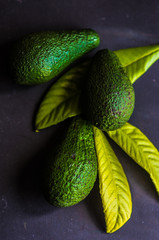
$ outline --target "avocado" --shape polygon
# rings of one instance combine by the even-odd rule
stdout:
[[[104,131],[108,131],[115,130],[119,128],[127,122],[132,114],[134,108],[135,100],[135,96],[134,89],[119,59],[113,51],[106,49],[102,49],[96,53],[92,60],[87,79],[85,86],[84,93],[82,96],[82,106],[86,119],[90,121],[94,125],[100,129]]]
[[[10,55],[10,59],[11,71],[17,83],[27,85],[33,85],[42,83],[46,82],[50,80],[62,72],[68,65],[94,48],[98,46],[99,42],[99,35],[93,30],[87,29],[82,30],[58,31],[52,31],[33,33],[28,35],[17,41],[12,50]]]
[[[88,122],[84,120],[79,116],[72,118],[69,126],[64,136],[65,136],[56,147],[53,148],[48,155],[48,160],[46,165],[45,170],[43,185],[44,193],[48,202],[53,205],[59,207],[67,207],[76,204],[85,198],[90,192],[94,185],[97,175],[97,160],[95,148],[94,138],[92,125]]]

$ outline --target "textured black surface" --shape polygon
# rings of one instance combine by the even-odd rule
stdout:
[[[41,30],[65,29],[92,28],[98,32],[101,38],[101,43],[98,49],[107,48],[114,50],[123,48],[147,45],[159,42],[158,24],[159,20],[159,0],[142,0],[138,1],[114,0],[85,0],[77,1],[47,0],[36,0],[32,1],[26,0],[0,0],[0,17],[0,96],[0,169],[0,239],[7,240],[41,240],[45,239],[50,240],[81,240],[85,239],[98,240],[143,240],[159,239],[159,199],[148,175],[114,144],[114,148],[123,165],[130,184],[133,201],[133,210],[131,218],[121,229],[112,234],[105,234],[104,218],[99,195],[98,182],[86,200],[75,206],[62,209],[54,208],[44,200],[39,184],[40,171],[45,157],[45,148],[52,138],[56,140],[65,127],[65,123],[37,133],[33,133],[32,126],[35,110],[42,96],[51,83],[32,87],[16,86],[8,72],[7,62],[9,49],[14,41],[25,34]],[[159,149],[159,74],[158,61],[134,84],[136,96],[136,106],[130,122],[140,128]]]

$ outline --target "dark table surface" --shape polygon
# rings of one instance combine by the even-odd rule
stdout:
[[[0,0],[0,51],[1,55],[0,74],[0,239],[7,240],[45,240],[81,240],[85,239],[96,240],[144,240],[159,239],[159,198],[153,185],[147,173],[131,160],[120,148],[113,144],[114,149],[124,168],[131,188],[133,207],[132,215],[129,221],[120,229],[112,234],[106,234],[101,202],[99,194],[98,181],[89,196],[83,201],[76,205],[68,208],[56,208],[48,204],[44,198],[39,183],[39,176],[41,167],[45,157],[43,153],[53,137],[55,141],[65,127],[65,123],[44,130],[38,133],[33,132],[33,120],[35,112],[41,98],[51,83],[30,87],[16,85],[8,73],[7,59],[9,50],[13,42],[25,34],[43,30],[66,29],[92,28],[98,32],[101,38],[101,43],[97,50],[103,48],[118,49],[159,43],[159,0],[135,0],[131,1],[121,0],[92,0],[68,1],[62,0],[36,0],[32,1],[26,0]],[[159,150],[159,74],[158,61],[134,84],[136,96],[136,106],[130,122],[142,130]]]

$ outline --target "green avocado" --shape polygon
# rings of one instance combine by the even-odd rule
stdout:
[[[59,74],[70,64],[77,59],[93,49],[98,46],[100,41],[99,36],[94,30],[86,29],[84,30],[60,31],[51,31],[35,33],[26,36],[18,41],[14,46],[12,51],[10,60],[11,64],[11,71],[17,83],[27,85],[33,85],[42,83],[46,82],[50,80]]]
[[[128,121],[133,112],[135,101],[135,96],[134,89],[123,67],[118,58],[112,50],[104,49],[97,52],[93,58],[92,63],[89,70],[88,77],[87,81],[85,86],[84,95],[82,95],[82,106],[87,120],[100,129],[104,131],[109,131],[118,129]]]
[[[97,158],[95,148],[93,130],[92,125],[88,122],[84,120],[79,116],[78,116],[71,119],[71,122],[66,132],[65,138],[53,149],[49,155],[45,170],[43,185],[44,189],[44,193],[49,203],[55,206],[62,207],[67,207],[76,204],[85,198],[90,192],[94,185],[97,175]]]

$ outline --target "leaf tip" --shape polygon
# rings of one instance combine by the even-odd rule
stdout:
[[[121,220],[123,221],[117,222],[114,224],[109,224],[105,218],[106,224],[106,233],[110,234],[115,232],[119,230],[121,228],[130,220],[132,212],[132,203],[130,209],[130,210],[127,216],[123,219]]]

